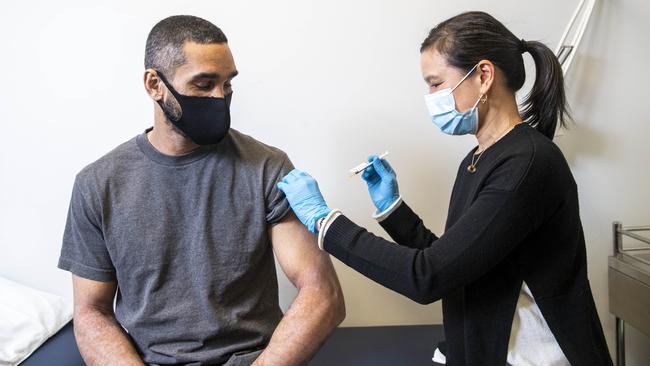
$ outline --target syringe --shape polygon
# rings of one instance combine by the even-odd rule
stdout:
[[[351,177],[360,173],[372,165],[372,162],[366,162],[358,165],[350,169],[350,177]],[[387,151],[385,152],[379,156],[379,159],[382,159],[388,155],[390,153]]]

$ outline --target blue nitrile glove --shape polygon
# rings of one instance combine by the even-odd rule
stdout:
[[[386,159],[380,159],[375,155],[371,155],[367,160],[373,164],[370,167],[366,168],[361,177],[366,181],[371,198],[379,213],[383,212],[391,206],[399,197],[398,184],[396,178],[396,174]]]
[[[294,169],[281,180],[278,184],[278,188],[284,192],[294,212],[300,221],[313,233],[317,233],[316,224],[318,220],[328,215],[332,211],[327,205],[319,189],[317,181],[307,173],[296,169]]]

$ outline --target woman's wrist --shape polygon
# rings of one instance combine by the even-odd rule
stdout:
[[[321,226],[317,232],[318,234],[318,245],[319,249],[324,250],[324,242],[325,236],[329,228],[337,217],[342,215],[341,211],[337,209],[332,209],[328,215],[321,220],[319,219],[316,224]]]
[[[387,207],[382,211],[378,210],[373,213],[372,217],[379,222],[383,221],[386,218],[400,206],[403,201],[401,196],[398,196],[392,203],[392,204]]]
[[[318,219],[316,223],[316,232],[320,232],[322,225],[326,217],[321,217],[323,218]]]

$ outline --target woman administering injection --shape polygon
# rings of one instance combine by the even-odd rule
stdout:
[[[566,118],[565,94],[561,67],[552,51],[541,42],[520,40],[495,18],[483,12],[468,12],[446,20],[432,29],[421,48],[421,69],[431,93],[424,98],[432,120],[443,132],[452,135],[475,134],[478,144],[461,162],[453,190],[445,232],[440,237],[431,232],[400,197],[395,173],[386,160],[371,156],[372,165],[362,175],[377,210],[375,216],[396,243],[373,235],[336,210],[327,206],[314,179],[305,172],[294,170],[279,183],[299,219],[313,232],[318,232],[320,247],[369,278],[422,304],[442,299],[448,363],[454,365],[521,365],[612,365],[592,296],[586,270],[586,249],[579,215],[576,183],[561,152],[552,141],[558,122],[563,126]],[[520,114],[515,95],[525,82],[525,71],[522,55],[529,52],[535,62],[537,78]],[[525,302],[532,303],[527,320],[513,327],[513,321]]]

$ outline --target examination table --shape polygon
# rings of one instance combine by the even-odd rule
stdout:
[[[309,365],[314,366],[403,366],[438,365],[431,361],[436,344],[444,338],[442,325],[420,325],[418,326],[388,326],[337,328]],[[84,365],[76,345],[73,332],[72,323],[68,323],[65,327],[46,342],[35,352],[20,365],[23,366],[51,366],[55,365],[76,366]]]

